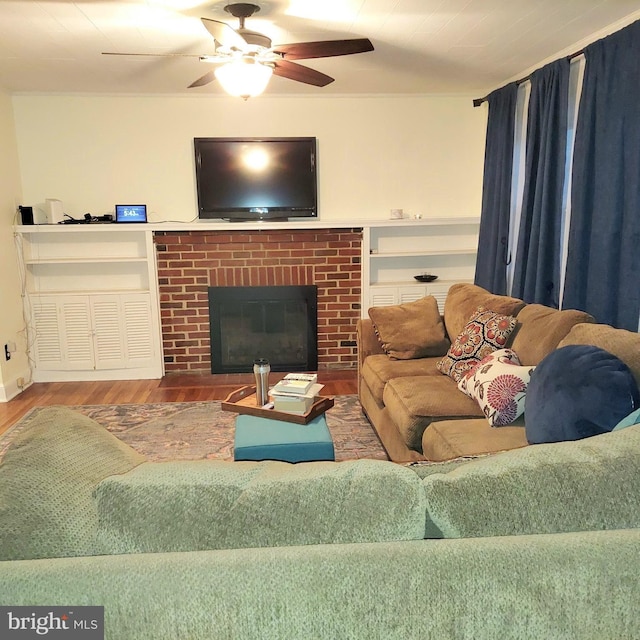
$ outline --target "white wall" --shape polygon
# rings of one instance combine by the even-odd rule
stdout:
[[[13,225],[16,208],[21,199],[20,181],[12,105],[10,97],[0,91],[0,245],[2,249],[0,253],[0,337],[0,401],[5,401],[18,393],[17,380],[20,377],[28,378],[25,335],[23,321],[19,273],[14,242]],[[9,342],[14,342],[18,350],[9,361],[5,361],[4,346]]]
[[[401,208],[426,217],[480,215],[486,109],[474,109],[470,98],[430,97],[269,98],[265,96],[245,102],[227,97],[143,97],[13,96],[13,101],[24,204],[36,206],[47,198],[61,199],[67,214],[78,218],[87,212],[96,215],[112,212],[114,203],[141,202],[148,204],[151,221],[189,221],[197,216],[192,138],[212,136],[314,136],[318,138],[319,206],[321,220],[386,219],[391,208]]]

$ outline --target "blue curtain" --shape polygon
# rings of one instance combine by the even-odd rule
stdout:
[[[561,253],[561,237],[563,206],[563,195],[566,167],[567,124],[570,61],[566,58],[552,63],[534,72],[531,77],[531,92],[528,111],[524,189],[512,288],[511,294],[530,303],[538,303],[559,308],[559,292]]]
[[[637,332],[640,309],[640,21],[585,48],[585,74],[577,122],[572,181],[572,208],[563,307],[582,309],[594,315],[597,321]]]
[[[491,93],[487,98],[489,104],[484,167],[482,206],[475,276],[474,283],[496,294],[507,294],[506,266],[508,262],[508,245],[514,137],[517,91],[517,83],[512,83]]]

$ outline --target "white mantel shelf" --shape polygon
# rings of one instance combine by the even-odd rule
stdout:
[[[461,216],[457,217],[389,219],[373,219],[344,221],[336,220],[307,220],[303,219],[284,221],[258,221],[238,222],[216,221],[200,221],[148,223],[131,223],[125,224],[111,223],[31,225],[17,226],[16,231],[23,234],[38,233],[59,233],[71,230],[75,232],[89,231],[93,232],[124,231],[174,232],[185,231],[231,231],[235,230],[252,231],[358,228],[413,227],[450,225],[479,224],[479,216]]]

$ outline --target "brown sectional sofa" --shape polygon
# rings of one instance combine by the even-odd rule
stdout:
[[[527,446],[524,421],[521,417],[511,426],[493,428],[488,423],[476,401],[459,391],[455,382],[435,367],[442,355],[399,360],[390,358],[384,351],[370,319],[361,319],[358,324],[357,337],[359,356],[359,397],[363,410],[377,433],[391,460],[401,462],[425,460],[442,461],[458,457],[485,454]],[[553,349],[572,344],[587,344],[602,348],[614,354],[629,366],[636,380],[640,382],[640,334],[595,323],[594,318],[585,312],[574,310],[557,310],[537,304],[527,304],[515,298],[494,295],[473,284],[457,284],[451,287],[445,302],[443,320],[447,336],[451,341],[457,337],[470,317],[479,306],[517,318],[517,327],[507,346],[516,352],[522,365],[537,366]]]

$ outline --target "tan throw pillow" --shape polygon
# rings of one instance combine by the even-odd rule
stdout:
[[[469,320],[463,330],[454,341],[443,359],[437,363],[437,368],[444,374],[459,382],[463,375],[475,367],[483,358],[496,350],[505,348],[517,322],[515,317],[504,315],[479,307]]]
[[[468,283],[456,283],[449,288],[444,306],[444,321],[447,334],[451,340],[461,333],[471,315],[480,307],[505,315],[518,316],[520,311],[526,306],[523,300],[503,295],[493,294],[481,287]]]
[[[432,296],[427,296],[416,301],[392,306],[370,308],[368,312],[379,340],[386,354],[390,357],[395,359],[404,360],[432,356],[441,356],[445,354],[450,345],[450,341],[446,338],[444,326],[438,308],[436,299]]]

